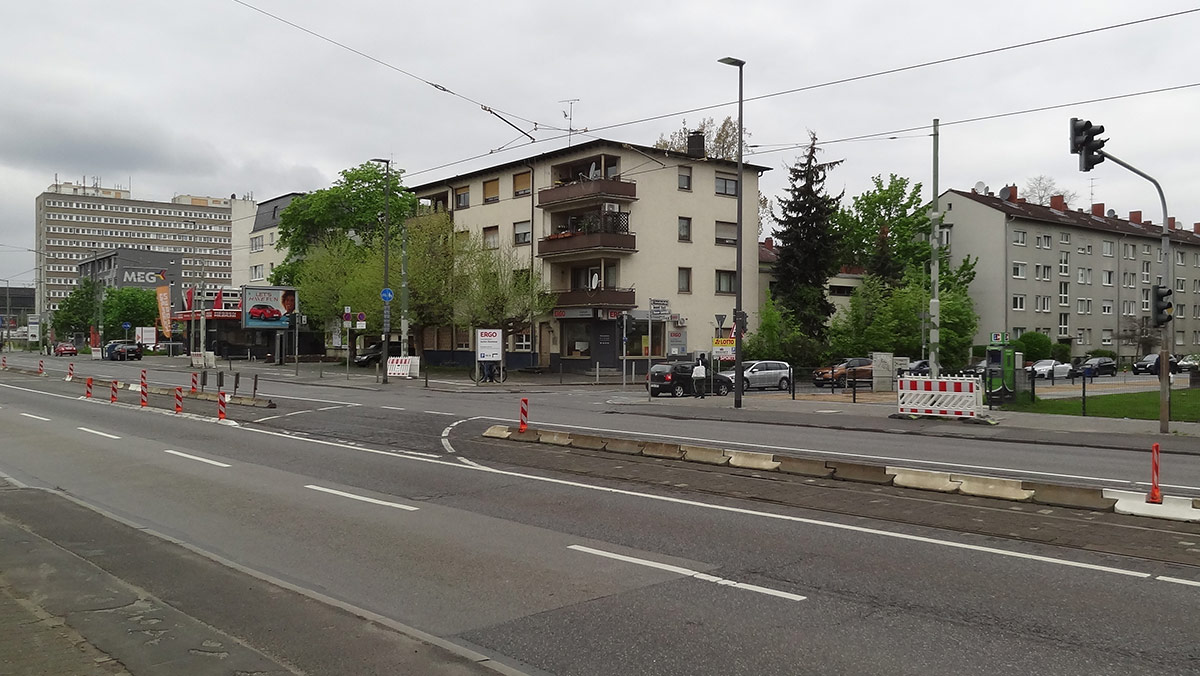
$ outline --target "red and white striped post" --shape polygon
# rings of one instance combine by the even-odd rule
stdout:
[[[110,403],[117,403],[118,399],[118,381],[111,381],[111,386]]]
[[[73,380],[74,372],[74,366],[73,362],[68,364],[68,370],[66,380]]]
[[[148,403],[148,398],[147,377],[146,370],[142,368],[140,376],[140,407],[147,407]]]
[[[226,393],[222,391],[219,391],[218,396],[218,419],[222,421],[226,419]]]
[[[0,357],[0,369],[2,369],[6,370],[7,368],[7,358],[5,357]]]
[[[190,394],[197,394],[198,380],[198,373],[194,372],[191,375],[191,385]]]
[[[182,403],[183,399],[183,387],[175,387],[175,413],[178,414],[182,413],[183,407]]]
[[[1159,454],[1160,450],[1158,442],[1152,445],[1152,484],[1151,489],[1146,498],[1146,503],[1158,504],[1162,504],[1162,496],[1159,485]]]
[[[528,428],[528,398],[521,398],[520,411],[519,433],[525,433]]]
[[[38,373],[38,375],[44,375],[44,360],[39,360]]]
[[[85,398],[90,399],[92,398],[93,390],[93,377],[87,377],[86,381]]]

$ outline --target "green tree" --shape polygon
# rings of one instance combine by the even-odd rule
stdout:
[[[100,300],[99,285],[95,284],[90,278],[82,277],[78,280],[78,285],[66,299],[62,302],[54,313],[52,323],[56,336],[65,339],[71,335],[81,333],[86,334],[99,315]]]
[[[743,344],[744,359],[754,360],[763,359],[782,359],[797,367],[815,365],[819,362],[820,348],[819,344],[801,334],[793,318],[784,313],[768,292],[766,300],[760,307],[758,329],[748,334]]]
[[[1051,346],[1051,357],[1059,362],[1069,363],[1071,359],[1071,349],[1070,345],[1055,342]]]
[[[774,272],[778,302],[797,321],[798,327],[805,336],[823,342],[827,331],[827,323],[834,309],[825,292],[826,281],[838,270],[841,245],[838,232],[833,223],[841,196],[830,196],[825,191],[826,174],[842,161],[818,162],[816,135],[810,133],[811,142],[805,157],[789,168],[789,185],[785,195],[776,200],[780,210],[774,218],[779,227],[775,232],[779,242],[777,263]]]
[[[1013,341],[1013,343],[1017,350],[1022,352],[1026,361],[1037,361],[1043,359],[1051,358],[1052,340],[1044,334],[1034,331],[1029,331]]]
[[[873,351],[895,351],[897,322],[892,306],[893,294],[885,280],[873,275],[867,275],[851,295],[849,309],[834,315],[829,332],[829,351],[831,357],[845,357],[865,355]]]
[[[455,325],[471,327],[498,327],[509,333],[522,331],[529,327],[530,316],[544,315],[554,308],[556,300],[537,271],[531,275],[527,261],[519,260],[516,250],[487,248],[480,236],[466,240],[458,252],[454,277],[454,295],[453,312]]]
[[[141,326],[156,326],[158,319],[158,308],[156,292],[152,289],[127,287],[123,288],[109,288],[102,303],[103,328],[104,336],[107,340],[111,340],[125,337],[127,332],[122,325],[127,322],[134,328]]]
[[[910,185],[909,179],[891,174],[886,186],[879,175],[872,178],[873,188],[853,198],[851,204],[839,211],[835,222],[843,244],[841,253],[843,264],[858,266],[891,282],[897,281],[910,265],[928,261],[928,247],[922,248],[913,245],[927,239],[930,228],[928,216],[923,207],[920,195],[921,183]]]

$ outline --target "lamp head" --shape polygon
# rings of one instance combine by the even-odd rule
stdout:
[[[718,60],[718,62],[723,64],[737,67],[741,67],[745,65],[746,61],[733,57],[725,57]]]

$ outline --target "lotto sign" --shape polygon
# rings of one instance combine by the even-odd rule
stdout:
[[[736,339],[732,338],[714,338],[712,341],[712,353],[714,358],[721,359],[731,358],[735,357],[735,349]]]
[[[476,334],[477,356],[478,361],[501,361],[503,346],[503,334],[501,329],[477,329]]]

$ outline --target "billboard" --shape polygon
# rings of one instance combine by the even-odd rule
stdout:
[[[243,328],[286,329],[291,327],[296,314],[297,300],[295,287],[253,287],[247,286],[242,288],[242,305],[241,312]]]

